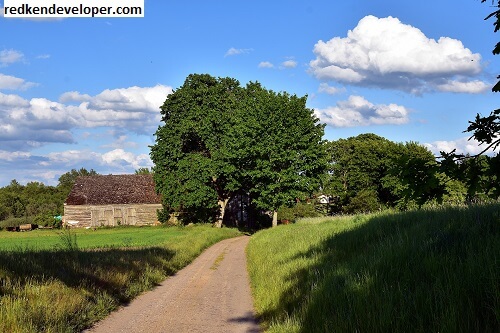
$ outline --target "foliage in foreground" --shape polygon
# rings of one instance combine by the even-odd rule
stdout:
[[[259,232],[252,237],[247,251],[250,275],[256,310],[268,332],[499,332],[500,326],[500,204],[467,208],[446,208],[398,213],[385,213],[369,215],[348,216],[315,223],[315,219]]]
[[[204,226],[193,226],[182,228],[156,228],[156,233],[164,236],[168,243],[162,243],[158,239],[158,245],[143,247],[116,247],[112,248],[79,250],[71,234],[62,237],[59,247],[52,249],[32,249],[25,247],[9,250],[0,250],[0,332],[73,332],[80,331],[98,320],[103,318],[122,303],[129,301],[142,292],[151,288],[186,265],[211,244],[223,239],[236,236],[238,232],[232,229],[217,229]],[[141,233],[141,229],[135,228],[134,232]],[[94,235],[99,236],[101,231],[97,230]]]

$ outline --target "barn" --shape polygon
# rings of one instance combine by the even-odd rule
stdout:
[[[93,227],[127,225],[134,225],[138,226],[153,225],[157,223],[157,210],[162,209],[161,198],[156,192],[153,178],[151,174],[140,175],[135,174],[131,175],[102,175],[78,177],[64,204],[64,212],[63,221],[64,225],[81,228],[86,227]]]

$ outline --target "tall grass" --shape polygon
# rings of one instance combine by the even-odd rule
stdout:
[[[447,208],[400,213],[385,213],[337,218],[326,221],[310,220],[259,232],[253,236],[247,249],[252,287],[257,312],[268,332],[500,332],[500,204],[465,208]]]
[[[71,234],[60,236],[59,245],[46,248],[39,246],[39,248],[15,246],[15,242],[9,237],[12,246],[7,250],[0,250],[0,332],[78,332],[104,317],[121,304],[126,303],[145,290],[149,290],[169,275],[174,273],[194,259],[203,249],[220,240],[238,235],[238,231],[230,229],[218,229],[205,226],[195,226],[182,228],[129,229],[129,232],[136,232],[144,237],[152,231],[169,241],[160,242],[156,245],[107,247],[105,242],[102,248],[95,246],[89,249],[82,249],[80,242],[81,231]],[[120,235],[120,229],[105,231],[103,235]],[[103,236],[99,230],[93,234],[98,239]],[[90,241],[92,234],[86,234]],[[26,235],[16,234],[21,238]],[[49,237],[51,246],[53,238]]]

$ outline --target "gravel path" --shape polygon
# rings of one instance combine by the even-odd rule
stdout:
[[[205,251],[188,266],[163,282],[157,288],[138,297],[128,305],[121,308],[89,330],[84,331],[89,333],[140,332],[154,333],[165,332],[239,332],[256,333],[261,331],[254,316],[253,307],[246,264],[245,250],[250,237],[243,236],[221,241]]]

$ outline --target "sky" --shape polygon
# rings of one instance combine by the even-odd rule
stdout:
[[[490,2],[482,3],[478,0],[400,1],[393,0],[323,1],[243,1],[227,0],[209,1],[145,0],[144,18],[99,18],[25,19],[0,17],[0,188],[15,179],[22,184],[33,181],[57,186],[59,176],[73,169],[92,169],[102,174],[130,174],[139,168],[153,166],[149,154],[158,126],[162,126],[159,108],[172,90],[180,87],[190,73],[207,73],[216,77],[233,77],[243,85],[251,81],[259,81],[265,88],[308,97],[307,105],[325,125],[325,140],[335,140],[365,133],[374,133],[395,142],[419,142],[436,154],[456,148],[458,152],[474,154],[482,150],[464,131],[477,113],[484,115],[497,108],[498,97],[490,91],[500,71],[500,58],[493,55],[492,50],[498,39],[493,30],[493,20],[483,20],[494,8]]]

